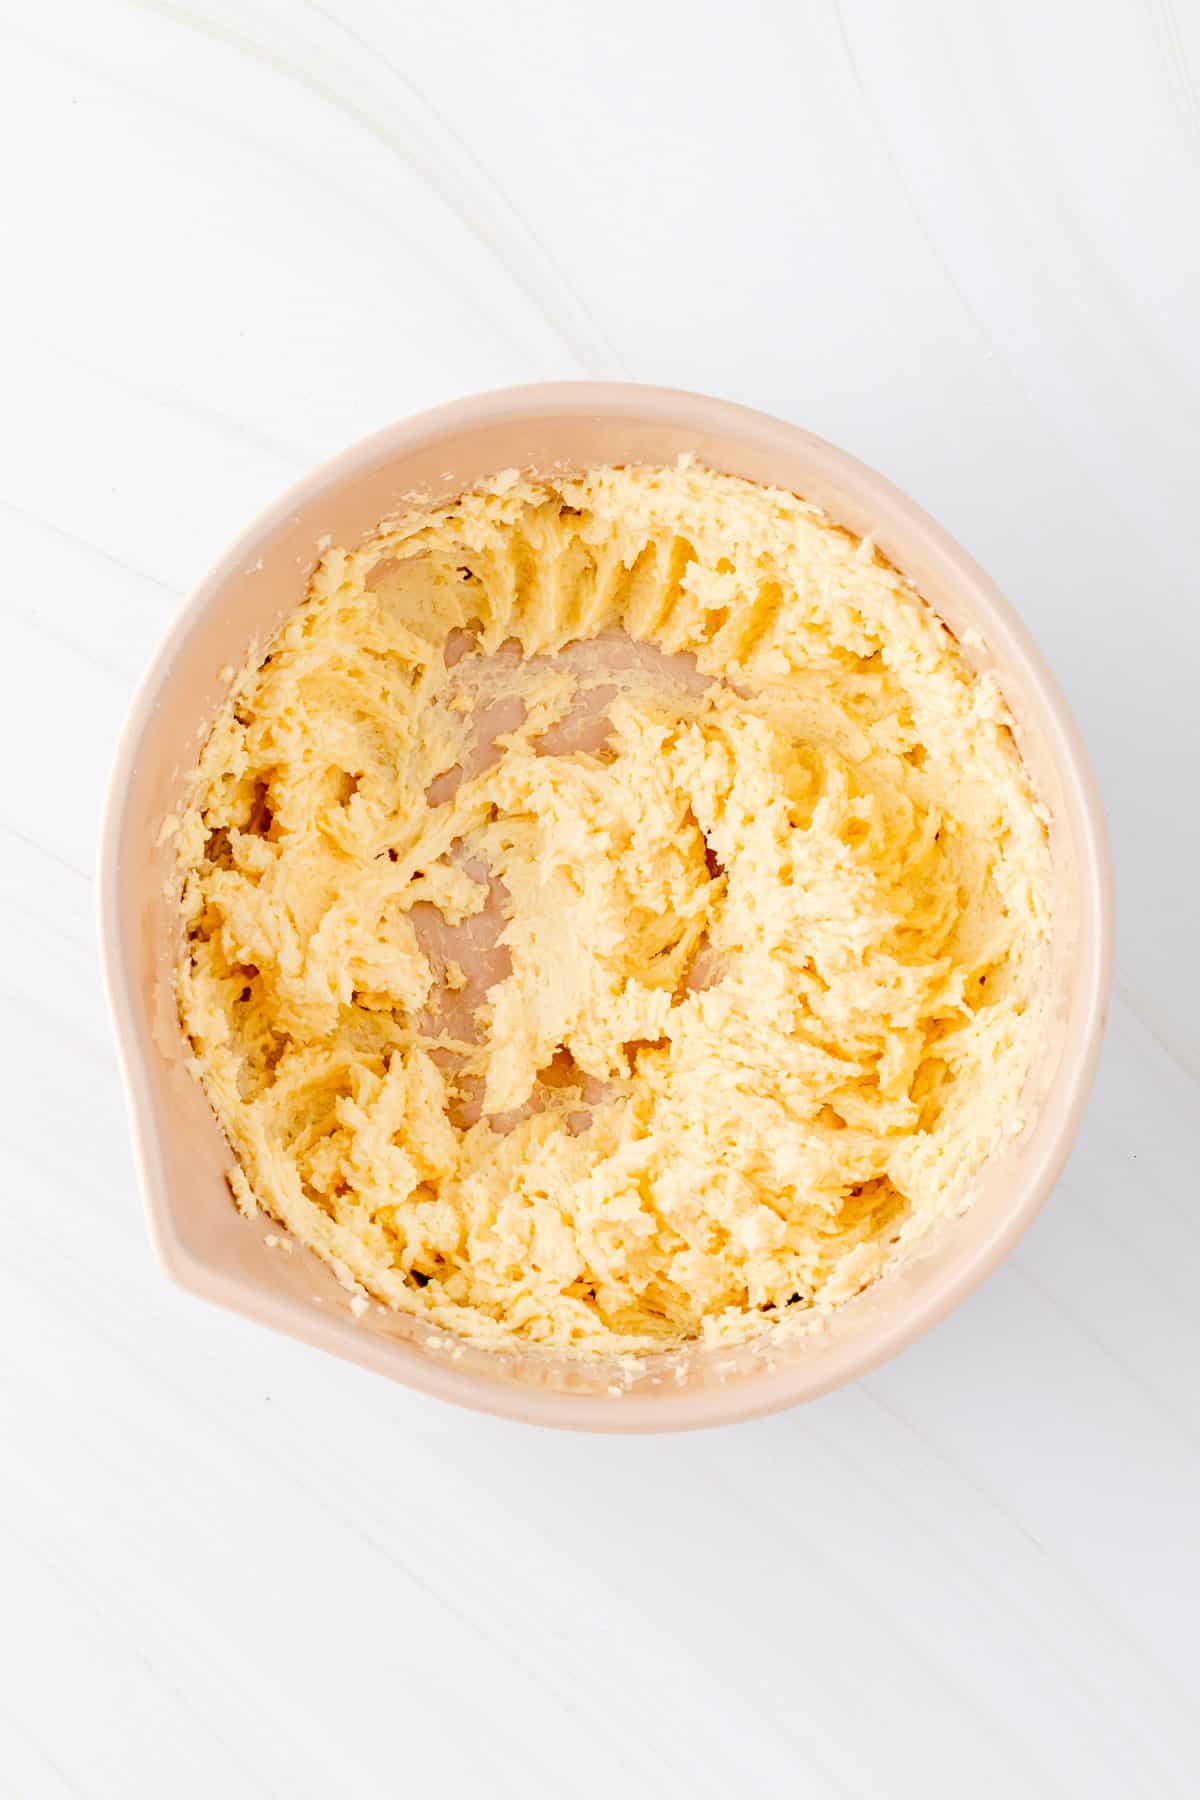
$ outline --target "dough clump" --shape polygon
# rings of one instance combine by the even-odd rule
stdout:
[[[475,1340],[624,1352],[741,1338],[839,1306],[913,1252],[940,1220],[969,1203],[972,1179],[1014,1121],[1035,1052],[1051,922],[1049,838],[995,680],[974,673],[930,607],[874,550],[795,497],[684,462],[677,467],[600,468],[565,478],[500,477],[450,503],[417,505],[356,549],[328,549],[299,608],[237,678],[206,742],[178,839],[185,935],[176,990],[196,1069],[236,1156],[239,1203],[261,1206],[358,1291]]]

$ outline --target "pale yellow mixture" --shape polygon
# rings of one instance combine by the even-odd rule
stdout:
[[[972,674],[948,631],[894,569],[803,501],[685,464],[531,481],[511,473],[453,503],[411,511],[357,550],[326,553],[303,604],[235,682],[205,747],[179,842],[186,937],[177,995],[199,1074],[238,1158],[233,1190],[247,1211],[257,1203],[325,1259],[355,1291],[475,1338],[624,1351],[747,1335],[837,1306],[888,1270],[969,1198],[972,1178],[1014,1120],[1033,1057],[1050,926],[1048,837],[994,680]]]

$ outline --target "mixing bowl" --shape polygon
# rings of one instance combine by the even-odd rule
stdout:
[[[875,1367],[943,1316],[996,1267],[1041,1206],[1061,1169],[1079,1124],[1100,1045],[1110,974],[1111,894],[1102,814],[1087,756],[1058,687],[1024,627],[973,560],[917,506],[856,459],[797,427],[733,404],[678,391],[614,383],[571,383],[504,390],[456,402],[385,428],[310,474],[249,527],[181,609],[135,696],[113,769],[101,844],[100,893],[102,951],[152,1238],[167,1273],[185,1289],[440,1398],[533,1423],[604,1430],[658,1430],[731,1422],[815,1397]],[[233,1208],[225,1177],[233,1159],[199,1086],[189,1072],[170,979],[180,940],[164,819],[180,806],[189,773],[231,673],[299,601],[325,542],[355,543],[415,492],[447,499],[481,478],[513,466],[543,472],[614,463],[669,463],[686,451],[711,468],[794,491],[879,547],[936,609],[975,668],[994,670],[1014,716],[1020,748],[1051,814],[1055,890],[1054,1021],[1028,1089],[1027,1124],[984,1168],[971,1208],[938,1229],[925,1251],[798,1338],[650,1356],[631,1368],[612,1359],[474,1347],[415,1319],[356,1304],[309,1252],[280,1253],[278,1229],[264,1216],[248,1222]]]

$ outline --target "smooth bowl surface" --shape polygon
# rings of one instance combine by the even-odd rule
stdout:
[[[510,389],[463,400],[393,425],[347,450],[293,488],[244,533],[186,603],[155,656],[132,705],[114,765],[102,833],[99,892],[102,954],[152,1237],[166,1271],[185,1289],[436,1396],[534,1423],[604,1430],[657,1430],[725,1423],[811,1399],[875,1367],[944,1315],[982,1280],[1014,1244],[1048,1195],[1077,1132],[1098,1055],[1111,973],[1111,886],[1102,813],[1088,759],[1060,691],[1024,627],[977,565],[940,527],[878,474],[810,433],[740,406],[679,391],[615,383],[568,383]],[[225,1178],[233,1157],[188,1063],[170,980],[180,941],[167,818],[183,801],[188,777],[229,679],[299,601],[325,542],[355,543],[414,494],[449,499],[483,477],[513,466],[542,472],[610,463],[670,463],[686,451],[711,468],[796,492],[880,547],[954,632],[973,667],[994,670],[1013,714],[1021,750],[1051,815],[1056,917],[1053,979],[1056,1023],[1031,1082],[1030,1123],[983,1170],[971,1208],[939,1230],[925,1251],[800,1338],[648,1356],[632,1374],[610,1358],[472,1347],[429,1325],[372,1306],[359,1318],[331,1273],[304,1249],[285,1256],[265,1241],[278,1230],[264,1216],[250,1223],[234,1210]]]

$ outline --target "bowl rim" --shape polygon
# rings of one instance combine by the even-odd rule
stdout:
[[[108,776],[98,841],[97,904],[100,962],[129,1116],[138,1179],[151,1240],[162,1270],[182,1289],[460,1406],[529,1423],[606,1432],[652,1432],[713,1426],[763,1416],[820,1396],[872,1371],[928,1331],[973,1292],[1011,1250],[1047,1200],[1076,1139],[1099,1058],[1112,980],[1114,907],[1111,856],[1102,802],[1092,763],[1065,697],[1025,623],[970,554],[934,519],[878,471],[815,434],[757,409],[688,390],[630,382],[572,380],[503,387],[469,395],[395,421],[344,448],[290,485],[248,524],[176,609],[133,692]],[[119,915],[122,828],[130,776],[176,655],[227,582],[288,519],[331,487],[456,431],[520,417],[527,420],[589,411],[601,418],[632,414],[640,421],[752,439],[761,451],[806,449],[861,492],[880,516],[896,518],[939,559],[1019,665],[1044,712],[1055,768],[1073,793],[1079,825],[1079,941],[1085,950],[1073,1013],[1079,1022],[1054,1079],[1060,1123],[998,1225],[962,1262],[865,1338],[840,1347],[816,1372],[797,1359],[725,1388],[623,1394],[619,1399],[490,1381],[426,1354],[402,1364],[351,1318],[310,1320],[250,1280],[238,1281],[191,1256],[172,1228],[137,1019],[139,1008]]]

